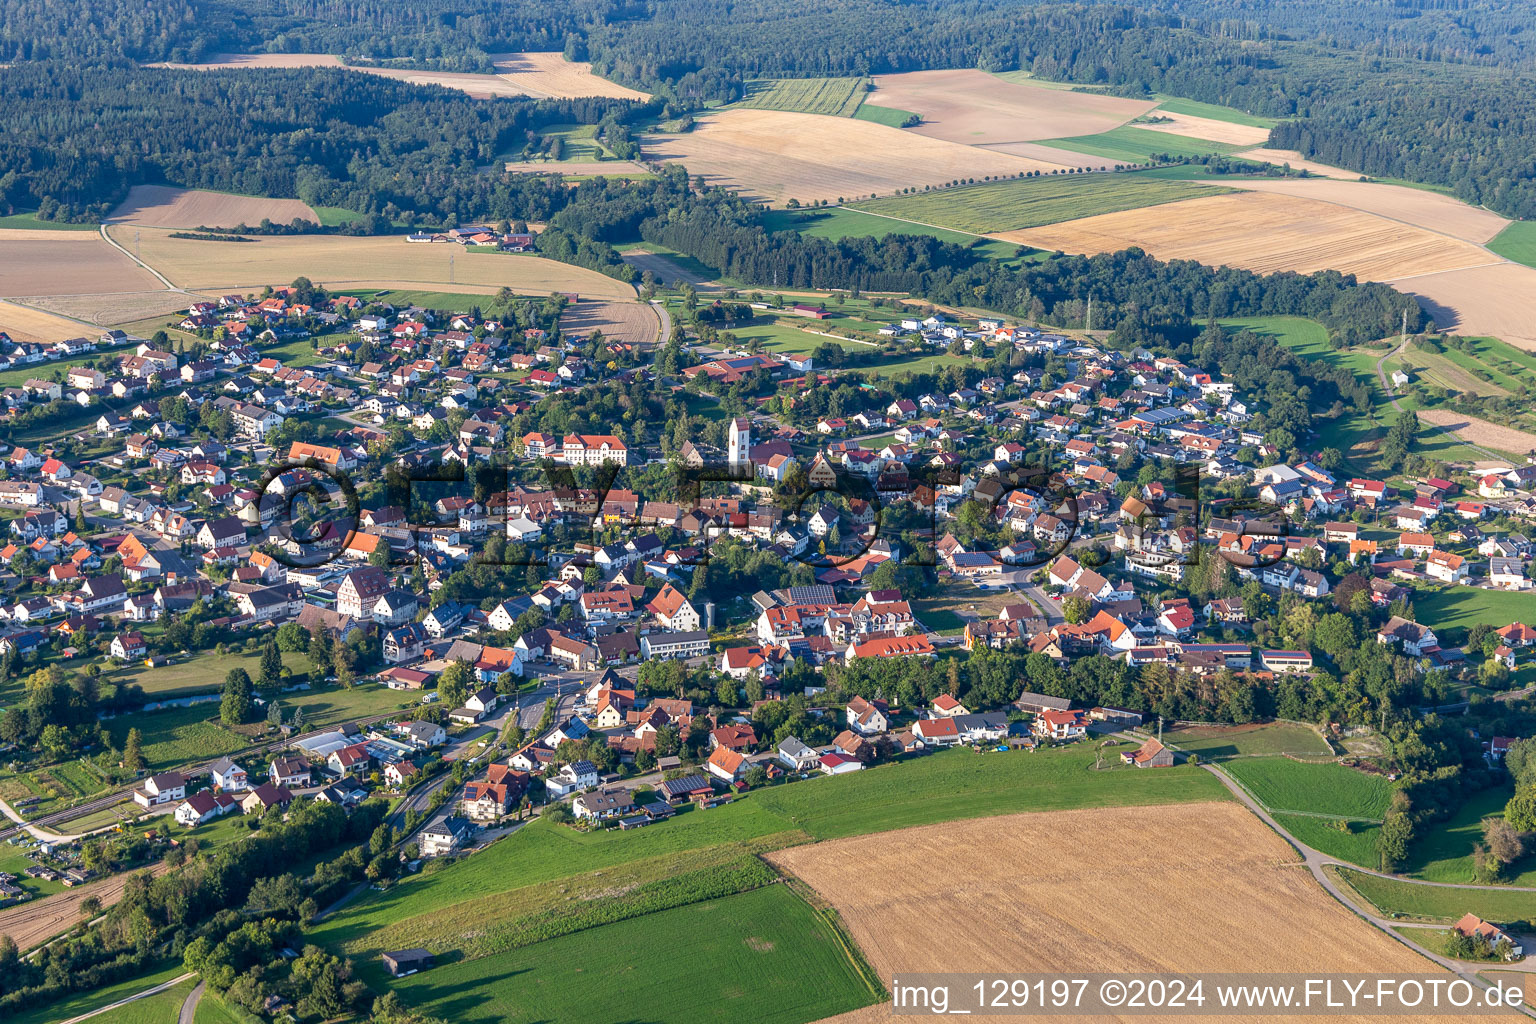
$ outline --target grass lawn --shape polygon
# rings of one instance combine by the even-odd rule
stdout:
[[[1530,266],[1536,267],[1536,221],[1517,221],[1511,223],[1486,244],[1490,250],[1510,260]]]
[[[1041,144],[1134,164],[1150,162],[1154,154],[1165,154],[1173,156],[1195,156],[1210,153],[1231,153],[1240,147],[1127,126],[1122,126],[1094,135],[1044,140]]]
[[[755,80],[745,83],[745,97],[731,106],[749,108],[799,112],[851,118],[858,109],[866,92],[863,78],[809,78],[803,79]]]
[[[186,972],[179,958],[172,965],[113,985],[73,995],[65,999],[30,1009],[7,1019],[7,1024],[43,1024],[68,1019],[120,1000],[151,987],[168,981]],[[164,1024],[176,1018],[174,1014],[155,1018],[156,1024]],[[104,1014],[94,1020],[109,1020],[108,1016]]]
[[[1253,115],[1225,106],[1174,97],[1164,97],[1159,104],[1159,110],[1256,127],[1270,128],[1278,123],[1277,119]]]
[[[1386,814],[1393,786],[1382,776],[1372,775],[1333,763],[1301,763],[1282,757],[1238,759],[1225,766],[1226,770],[1239,781],[1270,810],[1293,811],[1363,819],[1379,820]]]
[[[791,826],[754,797],[707,811],[687,810],[669,822],[632,832],[616,831],[582,832],[538,820],[449,869],[413,876],[384,891],[369,891],[312,930],[310,939],[324,945],[355,945],[372,932],[398,922],[515,888],[598,871],[641,859],[735,843],[793,831]]]
[[[816,912],[785,885],[772,885],[755,891],[588,930],[523,949],[430,969],[393,985],[405,1001],[425,1013],[465,1024],[490,1024],[513,1020],[549,1022],[631,1021],[642,1006],[644,1019],[679,1024],[702,1024],[736,1016],[762,1024],[799,1024],[852,1010],[881,999],[847,955],[840,938]]]
[[[884,125],[891,127],[899,128],[916,115],[911,112],[895,108],[885,107],[867,103],[862,103],[853,115],[854,118]]]
[[[1348,834],[1332,826],[1332,822],[1338,820],[1302,815],[1275,813],[1274,819],[1301,842],[1330,856],[1365,867],[1378,868],[1380,860],[1377,850],[1377,838],[1379,826],[1352,822]]]
[[[326,945],[348,945],[394,923],[515,888],[606,869],[645,858],[775,836],[789,842],[860,834],[935,822],[1034,810],[1229,799],[1226,788],[1202,769],[1182,767],[1151,773],[1131,769],[1093,770],[1093,753],[1084,746],[1036,752],[979,755],[969,750],[947,751],[846,776],[819,778],[763,789],[727,806],[706,811],[688,810],[670,821],[634,832],[607,831],[588,834],[538,821],[451,868],[412,877],[382,892],[372,891],[314,929],[312,939]]]
[[[1228,190],[1198,183],[1121,174],[1091,174],[1014,179],[926,193],[880,199],[858,204],[855,208],[965,231],[996,232],[1046,225],[1099,214],[1142,208],[1222,193]]]
[[[322,361],[322,358],[311,344],[311,338],[296,338],[280,344],[264,346],[260,348],[260,356],[273,358],[290,367],[302,367],[312,365]],[[322,339],[322,343],[335,344],[333,339]]]
[[[153,669],[147,668],[141,664],[107,668],[100,677],[103,683],[136,684],[149,694],[169,696],[202,692],[215,692],[221,688],[227,674],[236,667],[243,667],[254,680],[258,674],[261,654],[259,648],[245,652],[221,654],[215,651],[200,652],[188,658]],[[309,664],[307,655],[297,652],[283,653],[284,665],[297,672],[306,672]]]
[[[1473,882],[1472,847],[1482,840],[1482,822],[1488,816],[1501,816],[1512,791],[1501,787],[1474,794],[1460,810],[1450,818],[1434,824],[1430,831],[1415,840],[1410,850],[1410,860],[1403,873],[1431,881],[1461,883]],[[1531,882],[1516,882],[1527,886]]]
[[[218,704],[214,702],[183,708],[173,708],[120,715],[103,723],[109,731],[114,747],[121,750],[130,727],[141,730],[144,757],[149,771],[161,771],[194,761],[214,758],[237,751],[249,744],[243,736],[217,723]]]
[[[634,860],[600,870],[521,887],[475,900],[472,915],[456,904],[401,920],[360,937],[344,948],[357,962],[372,963],[383,951],[416,945],[452,953],[458,959],[476,959],[526,947],[587,929],[777,884],[780,874],[756,854],[802,840],[802,833],[781,833],[743,843],[733,843]],[[373,967],[379,981],[385,980],[382,967]]]
[[[1454,921],[1468,912],[1504,925],[1520,922],[1536,923],[1536,893],[1484,888],[1448,888],[1383,878],[1343,868],[1336,873],[1348,886],[1385,916],[1395,915],[1432,920]]]
[[[1228,799],[1229,795],[1219,781],[1198,767],[1182,766],[1150,773],[1129,768],[1094,770],[1094,752],[1084,745],[1031,753],[1019,752],[978,754],[967,749],[941,752],[907,763],[769,789],[754,797],[792,826],[804,830],[818,840],[864,834],[945,821],[1020,812]],[[1118,763],[1118,749],[1106,750],[1105,764]]]
[[[51,881],[27,877],[24,873],[27,868],[33,866],[35,862],[27,858],[19,848],[8,843],[0,843],[0,871],[15,875],[17,879],[15,884],[33,894],[33,899],[45,898],[63,891],[67,889],[61,881]]]
[[[1327,755],[1332,752],[1315,730],[1306,726],[1277,722],[1263,725],[1226,727],[1196,727],[1166,731],[1163,740],[1181,750],[1198,753],[1203,759],[1224,758],[1236,756],[1290,753],[1300,755]]]
[[[326,227],[341,226],[360,219],[361,215],[355,211],[349,209],[338,207],[321,206],[313,208],[319,217],[321,226]]]
[[[1336,362],[1340,355],[1330,347],[1327,328],[1317,321],[1304,317],[1288,316],[1224,318],[1218,321],[1222,327],[1235,333],[1244,329],[1268,338],[1292,350],[1303,359]]]
[[[176,1019],[182,1005],[197,983],[197,979],[191,978],[163,991],[90,1018],[98,1024],[165,1024]]]
[[[0,216],[0,228],[28,230],[59,230],[82,231],[97,231],[100,226],[95,223],[72,223],[56,221],[47,221],[39,219],[34,211]]]
[[[1499,592],[1476,588],[1448,586],[1444,588],[1415,590],[1412,599],[1418,620],[1433,627],[1442,644],[1459,645],[1465,642],[1466,631],[1471,626],[1482,622],[1501,627],[1517,621],[1536,625],[1536,593]]]
[[[240,1017],[211,992],[205,991],[199,1001],[193,1018],[194,1024],[243,1024],[249,1017]]]

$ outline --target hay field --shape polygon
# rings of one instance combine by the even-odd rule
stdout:
[[[1536,449],[1536,435],[1479,418],[1465,415],[1446,409],[1418,409],[1418,415],[1421,420],[1450,430],[1470,443],[1517,455],[1523,455]]]
[[[888,980],[905,972],[1278,972],[1295,971],[1436,974],[1438,968],[1355,916],[1323,891],[1284,842],[1238,804],[1203,804],[1032,813],[933,826],[791,848],[766,855],[772,863],[800,877],[833,905],[878,974]],[[834,1018],[838,1022],[900,1021],[887,1005]],[[1116,1015],[1057,1017],[1077,1021],[1146,1019]],[[1243,1022],[1251,1018],[1233,1013],[1219,1019]]]
[[[1225,183],[1237,189],[1272,193],[1336,204],[1405,223],[1473,243],[1485,244],[1511,223],[1507,219],[1489,210],[1471,206],[1445,194],[1393,184],[1314,178],[1235,178]]]
[[[455,244],[406,243],[401,236],[273,236],[246,243],[171,238],[169,229],[143,228],[141,232],[141,257],[180,287],[194,289],[258,291],[268,284],[285,284],[302,275],[327,286],[417,287],[428,285],[480,286],[494,289],[504,285],[522,294],[544,294],[554,291],[573,291],[592,298],[631,299],[635,293],[629,285],[589,270],[530,255],[473,253]],[[119,225],[108,229],[116,239],[131,245],[132,231]]]
[[[1271,148],[1263,146],[1231,154],[1237,157],[1272,163],[1278,165],[1290,164],[1293,168],[1306,170],[1310,173],[1320,176],[1358,180],[1360,173],[1306,159],[1299,151]]]
[[[759,80],[746,83],[746,97],[733,106],[745,108],[790,111],[851,118],[859,108],[866,91],[861,78],[813,78],[808,79]]]
[[[1519,348],[1536,352],[1536,269],[1506,262],[1492,265],[1388,281],[1400,290],[1415,296],[1441,329],[1465,335],[1491,335]]]
[[[1050,226],[1003,233],[998,237],[1039,247],[1077,253],[1091,253],[1139,246],[1161,260],[1188,259],[1212,265],[1231,265],[1264,272],[1334,269],[1378,281],[1482,265],[1492,261],[1489,252],[1477,246],[1336,205],[1284,195],[1245,192],[1197,199],[1140,210],[1100,215]]]
[[[626,342],[635,345],[656,345],[661,322],[653,307],[649,303],[608,301],[594,302],[583,301],[567,307],[560,319],[560,328],[565,335],[584,339],[594,330],[600,331],[606,339]]]
[[[1170,120],[1154,123],[1137,123],[1134,127],[1226,144],[1245,146],[1263,145],[1269,138],[1269,129],[1181,113],[1165,109],[1157,109],[1152,115]]]
[[[115,327],[184,309],[200,296],[164,290],[135,292],[85,293],[70,295],[18,297],[29,304],[103,327]]]
[[[71,231],[0,229],[0,296],[58,295],[107,290],[133,291],[155,288],[159,282],[95,233]]]
[[[344,65],[337,56],[326,54],[217,54],[212,61],[196,64],[158,64],[152,66],[182,69],[203,70],[242,68],[344,67],[351,70],[394,78],[418,85],[437,85],[460,90],[475,98],[491,98],[499,96],[527,96],[538,98],[609,97],[640,100],[648,99],[647,94],[613,83],[592,73],[590,62],[565,62],[560,52],[522,52],[491,55],[498,74],[418,71],[393,68]]]
[[[1157,103],[1062,90],[1003,79],[975,69],[912,72],[874,77],[875,90],[864,97],[872,104],[915,112],[924,118],[922,124],[908,131],[932,138],[972,145],[1031,141],[1099,133],[1123,124],[1152,110]]]
[[[76,321],[47,312],[0,300],[0,331],[9,335],[14,341],[34,343],[51,343],[70,338],[95,335],[90,328]]]
[[[867,121],[770,110],[731,109],[700,116],[692,132],[641,136],[647,160],[682,162],[692,174],[739,191],[749,200],[779,204],[795,197],[799,201],[852,199],[893,192],[902,187],[941,184],[964,177],[1013,176],[1032,170],[1052,170],[1056,165],[942,141]]]
[[[257,225],[265,218],[279,224],[287,224],[297,217],[319,224],[321,218],[311,206],[297,199],[275,199],[153,185],[132,186],[127,198],[109,216],[109,221],[147,226],[180,228],[213,227],[233,227],[240,224]]]

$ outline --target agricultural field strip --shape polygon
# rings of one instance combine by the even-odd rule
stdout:
[[[940,192],[894,197],[849,204],[850,209],[872,213],[887,212],[900,216],[903,211],[930,211],[945,216],[950,223],[934,225],[969,232],[1003,232],[1072,221],[1089,216],[1177,203],[1191,199],[1221,195],[1231,191],[1221,186],[1190,182],[1095,175],[1020,179],[972,185]]]
[[[1206,971],[1302,971],[1423,972],[1427,966],[1418,955],[1332,899],[1298,863],[1291,848],[1241,806],[1192,804],[1172,807],[1025,814],[970,822],[963,828],[935,826],[792,848],[769,855],[771,860],[810,884],[835,907],[882,978],[912,972],[1180,971],[1197,964]],[[1165,913],[1199,900],[1199,923],[1183,929],[1127,927],[1125,907],[1157,908]],[[886,1007],[844,1019],[870,1022],[902,1020]],[[1060,894],[1092,886],[1093,900],[1063,901]],[[1138,1020],[1134,1017],[1072,1017],[1074,1021]],[[1146,837],[1148,842],[1124,842],[1126,836]]]

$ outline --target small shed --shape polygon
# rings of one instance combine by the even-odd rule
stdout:
[[[412,948],[382,953],[381,958],[394,977],[403,977],[413,974],[422,969],[432,966],[433,954],[422,948]]]

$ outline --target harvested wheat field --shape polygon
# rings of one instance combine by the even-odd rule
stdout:
[[[1399,185],[1317,178],[1235,178],[1221,182],[1237,189],[1271,193],[1336,204],[1405,223],[1454,238],[1480,244],[1489,241],[1511,222],[1492,211],[1469,205],[1444,194]]]
[[[1353,915],[1321,889],[1291,848],[1240,805],[1226,802],[1030,813],[921,827],[791,848],[766,855],[775,865],[803,879],[834,906],[878,974],[887,981],[906,972],[1219,972],[1438,973],[1435,965]],[[887,1006],[839,1016],[838,1022],[901,1021]],[[1071,1020],[1142,1019],[1132,1016],[1081,1016]]]
[[[560,319],[561,332],[569,337],[585,338],[594,330],[600,331],[606,339],[637,345],[654,345],[658,340],[660,320],[651,304],[634,301],[623,302],[609,301],[582,301],[566,308]]]
[[[1517,455],[1523,455],[1536,449],[1536,435],[1489,421],[1443,409],[1420,409],[1417,413],[1421,420],[1448,429],[1465,440],[1473,444]]]
[[[1264,272],[1334,269],[1370,280],[1382,280],[1488,264],[1492,258],[1483,248],[1356,210],[1292,196],[1247,192],[1188,200],[1147,209],[1089,217],[1049,226],[1002,233],[998,237],[1042,248],[1081,253],[1113,251],[1136,245],[1162,260],[1187,259],[1211,265],[1231,265]]]
[[[10,336],[13,341],[35,343],[51,343],[70,338],[91,335],[91,327],[55,314],[0,300],[0,331]]]
[[[493,288],[506,286],[521,294],[544,295],[552,291],[570,291],[595,298],[632,299],[635,291],[629,285],[589,270],[530,255],[475,253],[450,243],[406,243],[402,236],[269,236],[253,242],[229,242],[171,238],[168,229],[141,228],[140,256],[181,288],[258,291],[268,284],[285,284],[302,275],[327,286],[366,286],[475,285]],[[108,229],[120,241],[133,232],[119,225]]]
[[[241,224],[258,225],[264,218],[285,225],[297,217],[318,224],[321,218],[308,204],[296,199],[274,199],[152,185],[138,185],[131,188],[128,197],[110,214],[109,221],[146,226],[179,228],[214,227],[233,227]]]
[[[73,294],[85,291],[119,290],[126,291],[153,288],[158,284],[153,277],[95,233],[71,231],[0,229],[0,295],[17,296]]]
[[[103,327],[112,327],[183,309],[201,297],[182,292],[159,290],[136,292],[86,293],[74,295],[40,296],[22,296],[17,298],[26,303]]]
[[[691,174],[703,176],[709,183],[728,186],[754,201],[780,203],[792,198],[802,201],[852,199],[893,192],[902,187],[941,184],[964,177],[1013,176],[1032,170],[1051,170],[1056,165],[914,135],[902,130],[861,120],[771,110],[731,109],[700,116],[690,133],[641,136],[647,160],[683,162]]]
[[[20,950],[25,951],[41,944],[81,922],[80,904],[88,897],[95,896],[105,909],[118,901],[131,873],[121,873],[98,881],[71,888],[54,895],[20,904],[0,911],[0,935],[9,935]],[[153,875],[160,875],[170,866],[161,861],[148,870]]]
[[[522,87],[531,96],[575,98],[593,96],[644,101],[650,97],[647,93],[623,86],[593,74],[591,63],[566,61],[561,52],[521,52],[491,55],[499,78]]]
[[[1299,151],[1278,149],[1266,147],[1259,147],[1233,154],[1237,157],[1272,163],[1278,165],[1288,164],[1295,169],[1304,169],[1313,174],[1327,177],[1344,178],[1359,180],[1360,173],[1310,160],[1304,157]]]
[[[1523,349],[1536,352],[1536,269],[1509,262],[1502,262],[1487,266],[1389,281],[1399,290],[1414,295],[1440,328],[1464,335],[1492,335]]]
[[[874,77],[875,90],[864,97],[867,103],[920,114],[924,123],[907,131],[937,139],[973,145],[1032,141],[1095,134],[1122,125],[1153,109],[1157,103],[1089,93],[1081,93],[1009,81],[976,69],[921,71]]]
[[[1226,144],[1244,146],[1261,145],[1269,139],[1269,129],[1158,109],[1151,116],[1169,119],[1153,123],[1136,123],[1133,127]]]
[[[420,85],[437,85],[460,90],[475,98],[490,98],[500,96],[527,96],[539,98],[610,97],[625,99],[646,100],[647,94],[614,83],[593,74],[589,62],[565,62],[560,52],[528,52],[491,55],[498,74],[419,71],[393,68],[346,65],[332,54],[218,54],[211,61],[197,64],[158,64],[152,66],[196,70],[240,68],[346,67],[351,70],[389,77]]]

